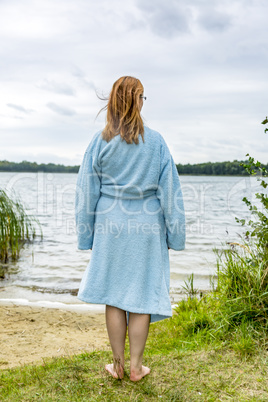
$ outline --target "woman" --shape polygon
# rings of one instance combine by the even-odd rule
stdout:
[[[138,381],[150,372],[149,368],[142,365],[143,354],[148,334],[150,323],[171,317],[172,312],[169,294],[170,272],[168,248],[182,251],[185,247],[185,216],[180,182],[175,164],[168,148],[161,134],[144,126],[140,113],[145,98],[143,86],[138,79],[128,76],[119,78],[114,84],[107,103],[107,119],[105,128],[94,135],[86,151],[78,173],[75,206],[76,223],[78,240],[78,250],[92,250],[90,261],[83,276],[77,297],[82,301],[106,305],[106,326],[113,354],[113,363],[105,366],[106,370],[115,378],[124,378],[124,354],[127,325],[130,347],[130,380]]]

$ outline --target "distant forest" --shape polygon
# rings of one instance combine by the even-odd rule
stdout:
[[[44,164],[46,163],[39,164],[35,162],[29,162],[24,160],[24,161],[18,163],[14,162],[10,162],[6,160],[2,161],[0,161],[0,172],[37,172],[62,173],[77,173],[79,169],[79,165],[75,166],[67,166],[60,164],[56,164],[52,163]]]
[[[231,175],[240,176],[247,176],[248,174],[244,168],[240,163],[247,164],[248,161],[241,161],[235,160],[232,162],[229,161],[225,162],[210,162],[195,164],[177,164],[176,166],[179,174],[186,175],[224,175],[233,176]],[[268,164],[266,165],[262,164],[262,166],[268,168]]]
[[[241,163],[247,163],[247,161],[241,161],[235,160],[232,162],[210,162],[194,164],[176,164],[177,169],[180,175],[237,175],[246,176],[247,174],[243,166],[240,166]],[[11,162],[4,160],[0,162],[0,172],[40,172],[63,173],[78,173],[79,165],[73,166],[67,166],[59,164],[47,163],[49,164],[38,164],[34,162],[23,161],[19,163]],[[261,166],[268,168],[268,164]]]

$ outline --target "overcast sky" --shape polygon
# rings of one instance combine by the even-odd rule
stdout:
[[[245,159],[248,152],[262,162],[268,163],[268,135],[264,135],[264,126],[260,124],[268,113],[268,0],[124,0],[0,0],[0,160],[50,162],[72,165],[80,164],[85,150],[94,133],[104,126],[105,112],[96,119],[97,111],[106,104],[97,98],[96,93],[108,95],[114,81],[124,75],[132,75],[140,79],[144,86],[146,99],[142,113],[146,125],[160,132],[166,140],[176,163],[191,163]]]

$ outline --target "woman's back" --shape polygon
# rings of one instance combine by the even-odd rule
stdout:
[[[115,136],[112,140],[107,143],[102,137],[100,132],[94,136],[88,151],[93,153],[93,169],[98,173],[101,178],[101,193],[105,195],[126,199],[130,199],[143,198],[155,194],[159,184],[159,179],[161,171],[161,155],[163,159],[163,152],[162,147],[166,147],[165,143],[161,135],[157,132],[145,126],[144,135],[145,143],[140,136],[139,144],[128,144],[121,139],[120,135]]]

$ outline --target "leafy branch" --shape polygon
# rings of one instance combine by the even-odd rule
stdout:
[[[256,245],[259,251],[267,262],[268,250],[268,197],[267,192],[259,192],[255,194],[256,199],[260,200],[263,207],[263,212],[258,209],[256,205],[254,205],[245,196],[243,200],[251,212],[252,216],[255,219],[251,219],[246,223],[246,219],[241,219],[235,218],[237,222],[243,225],[247,224],[249,228],[246,232],[246,237],[255,237],[257,241]],[[261,177],[257,177],[257,181],[258,180],[263,190],[267,190],[268,183],[263,178],[268,177],[268,171],[259,161],[255,161],[255,159],[248,154],[247,155],[249,158],[246,164],[241,162],[241,164],[247,172],[251,175],[255,175],[260,172]],[[268,117],[261,123],[265,125],[268,124]],[[268,132],[268,128],[265,128],[264,132],[267,133]]]

